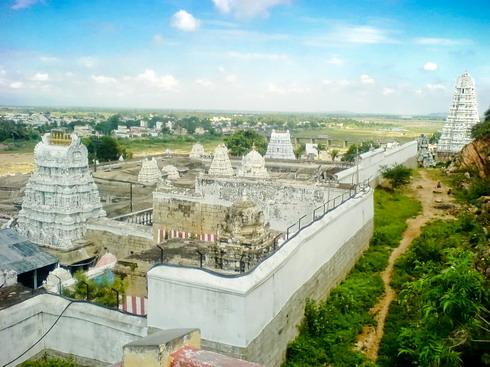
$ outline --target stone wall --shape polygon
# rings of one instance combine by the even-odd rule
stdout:
[[[253,271],[238,276],[228,277],[198,269],[159,265],[148,272],[148,292],[149,296],[148,323],[151,327],[167,328],[198,327],[201,331],[204,345],[236,357],[241,357],[270,366],[280,366],[288,343],[296,334],[296,327],[302,319],[305,299],[309,297],[317,299],[326,296],[332,287],[344,277],[367,246],[372,233],[373,213],[372,189],[347,201],[317,221],[305,228],[281,247],[276,253],[257,266]]]
[[[106,251],[112,253],[119,259],[126,257],[133,253],[138,253],[149,249],[155,246],[153,242],[151,226],[147,226],[117,221],[106,218],[101,218],[97,220],[91,221],[87,224],[87,230],[85,238],[88,242],[94,243],[103,254]]]
[[[261,208],[272,229],[279,231],[286,231],[287,227],[298,221],[301,216],[312,213],[314,209],[328,200],[347,191],[337,187],[332,187],[312,182],[299,182],[269,179],[223,178],[204,176],[197,179],[196,192],[210,200],[231,203],[240,200],[246,196]]]
[[[193,235],[212,234],[216,237],[218,227],[224,223],[227,213],[227,204],[224,208],[222,205],[214,204],[210,201],[203,198],[179,198],[170,194],[154,192],[153,217],[153,234],[156,243],[164,238],[161,238],[164,231],[170,231],[187,232]]]
[[[360,159],[359,164],[339,172],[335,175],[340,183],[356,183],[359,176],[359,183],[368,180],[373,183],[376,183],[381,173],[381,169],[384,167],[389,167],[398,164],[404,164],[412,167],[416,167],[417,145],[417,141],[413,141],[388,149],[380,148],[360,155]]]
[[[0,356],[0,365],[12,367],[38,354],[44,350],[51,350],[77,358],[93,361],[93,365],[111,365],[122,360],[122,349],[123,345],[147,335],[146,318],[134,316],[85,302],[72,302],[62,297],[49,294],[42,294],[5,309],[0,310],[0,345],[2,346]],[[22,356],[13,363],[7,364],[18,356]],[[35,346],[26,353],[25,353],[31,346]]]

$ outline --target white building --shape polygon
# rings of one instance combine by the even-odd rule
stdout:
[[[294,160],[296,159],[291,141],[289,130],[285,132],[279,132],[272,130],[270,139],[265,156],[265,158],[272,159],[279,159]]]
[[[438,153],[447,154],[451,154],[458,153],[467,144],[471,142],[471,128],[479,122],[478,107],[475,86],[474,82],[469,73],[466,72],[457,78],[454,93],[447,120],[438,143]]]

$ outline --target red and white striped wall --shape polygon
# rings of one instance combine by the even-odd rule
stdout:
[[[134,296],[125,296],[122,303],[119,306],[119,310],[125,311],[137,315],[147,315],[147,306],[148,300],[146,297]]]
[[[166,234],[168,234],[168,238],[173,239],[177,238],[186,239],[199,238],[199,240],[209,242],[213,242],[217,239],[215,234],[193,234],[189,232],[179,231],[172,229],[168,230],[159,228],[157,234],[157,240],[160,244],[165,238]]]

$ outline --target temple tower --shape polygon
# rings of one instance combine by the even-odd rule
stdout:
[[[161,180],[162,175],[158,166],[158,164],[155,158],[147,159],[142,160],[142,165],[139,173],[138,174],[138,182],[144,184],[151,185],[157,183]]]
[[[254,146],[253,149],[246,155],[242,159],[242,163],[237,175],[245,177],[268,178],[269,176],[267,170],[265,166],[265,159],[255,150]]]
[[[270,139],[265,156],[265,158],[272,159],[279,159],[294,160],[296,159],[291,141],[289,130],[285,132],[277,132],[273,129],[272,131]]]
[[[209,169],[208,174],[218,176],[233,176],[234,172],[228,155],[228,151],[227,147],[223,144],[219,144],[215,149],[213,159],[211,165]]]
[[[473,126],[479,122],[477,99],[474,81],[469,74],[466,72],[457,78],[452,102],[449,109],[449,113],[439,141],[437,151],[439,156],[443,157],[458,153],[467,144],[471,142],[471,130]]]
[[[36,167],[26,186],[24,198],[18,220],[18,230],[30,240],[41,245],[64,250],[70,250],[75,246],[74,242],[83,238],[85,233],[87,220],[105,216],[100,200],[98,189],[89,170],[87,149],[80,141],[79,137],[74,134],[70,135],[62,132],[52,132],[42,136],[42,141],[37,144],[34,150],[34,159]]]

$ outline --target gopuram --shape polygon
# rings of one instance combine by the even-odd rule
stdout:
[[[270,139],[265,156],[265,158],[272,159],[277,159],[294,160],[296,159],[291,141],[289,130],[285,132],[279,132],[272,130]]]
[[[44,135],[34,150],[34,159],[36,167],[26,186],[22,207],[18,219],[18,231],[37,244],[61,250],[69,250],[75,246],[74,242],[83,238],[86,230],[86,224],[89,219],[94,218],[104,217],[105,213],[102,207],[97,187],[89,170],[87,149],[81,142],[77,135],[60,132],[52,132]]]
[[[161,173],[155,158],[149,159],[143,159],[141,169],[138,175],[138,182],[150,185],[155,184],[161,180]]]
[[[210,175],[221,176],[234,176],[234,171],[231,164],[228,154],[228,149],[224,144],[220,144],[215,148],[212,162],[208,172]]]
[[[443,159],[448,158],[457,153],[467,144],[471,142],[471,130],[473,126],[479,122],[477,99],[474,81],[469,74],[466,72],[457,78],[452,101],[449,109],[449,113],[437,147],[438,158]]]
[[[180,176],[178,171],[176,167],[172,165],[167,165],[162,168],[162,173],[167,179],[171,180],[175,180],[179,179]]]

